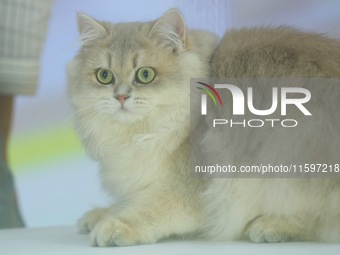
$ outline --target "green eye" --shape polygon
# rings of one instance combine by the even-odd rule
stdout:
[[[97,79],[100,83],[105,85],[110,84],[114,81],[114,79],[113,72],[111,70],[103,68],[101,68],[97,71],[96,75]]]
[[[150,67],[142,67],[138,69],[136,73],[136,81],[140,83],[145,84],[151,83],[154,79],[156,75],[156,73],[154,69]]]

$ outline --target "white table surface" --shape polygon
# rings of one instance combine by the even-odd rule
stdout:
[[[244,242],[212,242],[190,241],[166,241],[155,244],[126,247],[108,247],[102,248],[89,246],[87,236],[78,234],[75,226],[67,226],[65,227],[33,228],[29,229],[18,229],[0,230],[0,255],[7,255],[17,254],[34,255],[42,255],[58,254],[62,255],[66,254],[79,255],[125,254],[152,255],[177,255],[186,254],[199,255],[203,254],[216,255],[220,254],[229,255],[254,255],[259,254],[263,255],[267,254],[274,255],[304,255],[327,255],[329,254],[340,255],[340,244],[302,243],[259,244],[248,243]]]

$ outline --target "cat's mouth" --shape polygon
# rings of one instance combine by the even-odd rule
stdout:
[[[137,121],[138,121],[139,117],[140,117],[139,114],[138,114],[132,110],[127,108],[124,106],[116,110],[114,114],[113,113],[113,118],[117,121],[121,122],[122,123],[127,123],[125,124],[133,123]]]
[[[132,112],[124,106],[121,106],[118,111],[119,112],[123,112],[126,113],[124,112],[129,113]]]
[[[133,110],[132,110],[127,106],[123,105],[125,106],[120,106],[115,112],[115,114],[122,116],[130,115],[133,114]]]

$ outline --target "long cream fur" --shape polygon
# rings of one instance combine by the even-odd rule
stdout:
[[[242,56],[236,53],[243,47],[252,52],[252,44],[246,45],[249,38],[261,34],[266,38],[266,29],[227,33],[216,51],[217,38],[208,32],[187,30],[183,17],[173,8],[158,20],[147,23],[114,24],[96,21],[82,13],[77,17],[83,45],[78,54],[68,66],[69,92],[76,110],[76,128],[89,155],[100,162],[100,175],[103,187],[119,201],[106,208],[96,208],[86,213],[78,222],[80,233],[90,233],[91,245],[105,246],[116,245],[121,246],[156,242],[171,235],[224,240],[247,239],[256,242],[272,242],[292,240],[307,240],[340,241],[340,228],[334,222],[339,222],[340,204],[340,186],[338,180],[228,179],[209,180],[190,176],[188,162],[189,150],[190,111],[189,106],[190,78],[207,77],[211,75],[220,77],[241,75],[238,61]],[[338,42],[322,39],[328,51],[339,57],[332,60],[325,59],[325,72],[338,77],[340,53]],[[154,67],[157,72],[155,80],[149,84],[139,84],[135,78],[138,67]],[[109,68],[116,78],[111,85],[101,85],[96,78],[96,71],[100,68]],[[115,96],[121,93],[129,93],[123,108]],[[304,34],[288,29],[284,33],[291,39]],[[296,74],[314,74],[301,68]],[[268,72],[276,73],[269,62]],[[254,65],[251,58],[244,65]],[[310,40],[321,40],[317,35]],[[322,54],[323,49],[314,49]],[[256,45],[261,46],[261,38]],[[283,64],[280,70],[286,70]]]

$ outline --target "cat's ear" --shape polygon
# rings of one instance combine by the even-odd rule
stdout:
[[[107,32],[103,25],[101,24],[96,20],[90,17],[83,13],[78,13],[78,28],[80,35],[81,42],[84,44],[100,37],[107,35]]]
[[[170,46],[177,50],[181,50],[185,48],[187,43],[186,36],[186,25],[184,19],[180,13],[178,9],[173,8],[169,10],[160,18],[156,22],[151,30],[151,34],[155,34],[160,37],[164,46]]]

